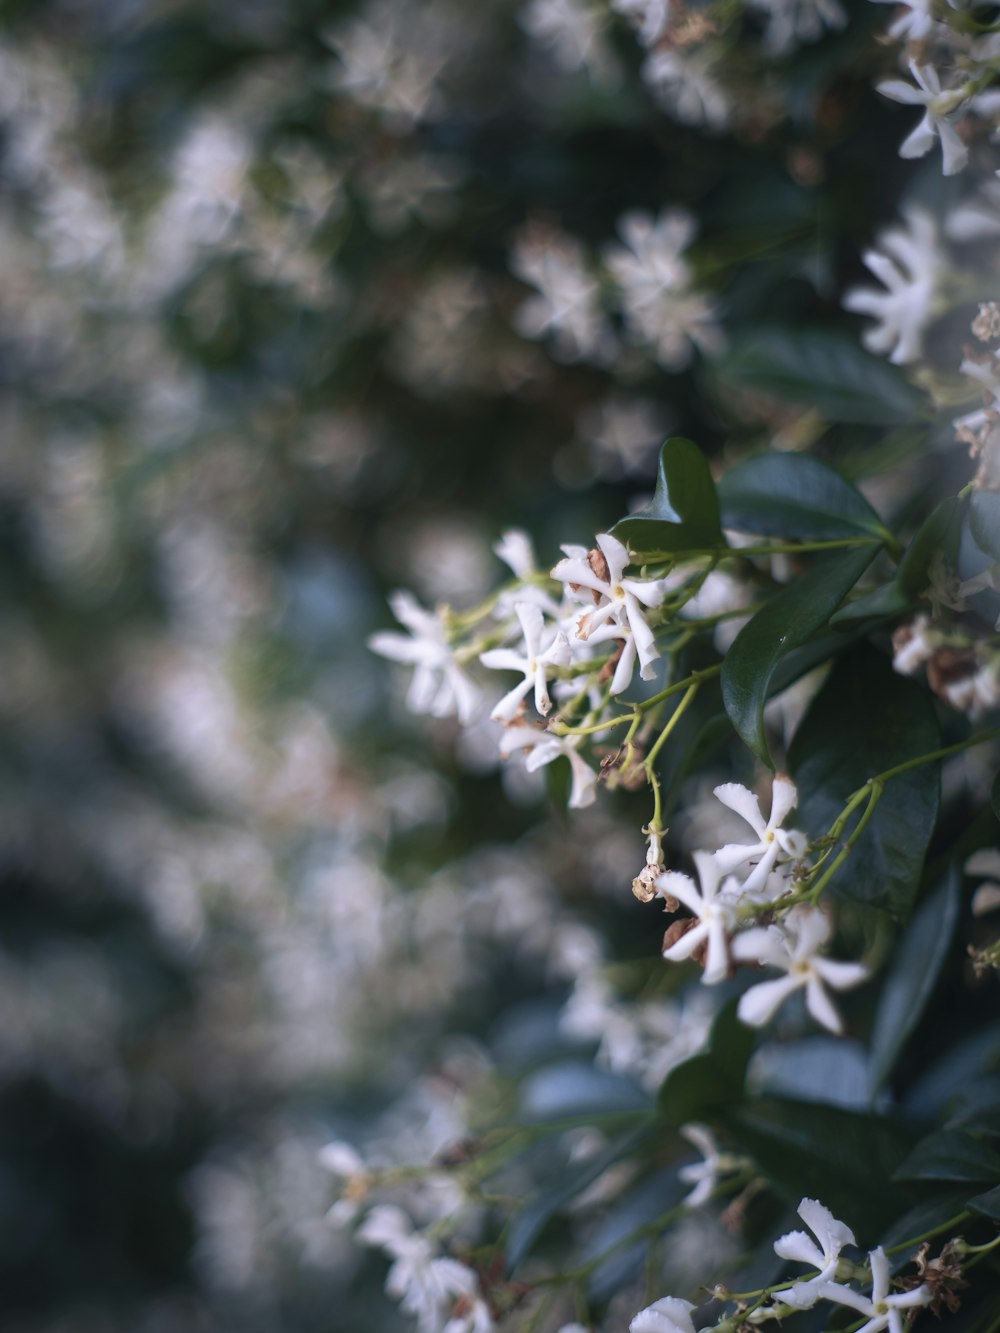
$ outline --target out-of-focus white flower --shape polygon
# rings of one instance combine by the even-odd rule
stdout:
[[[517,587],[502,591],[497,599],[495,615],[502,618],[514,612],[519,601],[536,606],[545,613],[558,620],[562,609],[547,591],[533,582],[539,573],[530,536],[521,529],[509,529],[503,533],[500,540],[494,544],[493,551],[523,583]]]
[[[631,680],[632,664],[637,654],[641,667],[640,674],[643,679],[651,679],[654,673],[653,664],[659,657],[652,630],[643,614],[642,607],[655,608],[662,604],[664,593],[661,580],[625,578],[624,571],[629,562],[628,549],[610,534],[599,534],[596,539],[605,569],[597,558],[577,553],[579,548],[562,548],[572,552],[553,568],[552,576],[566,585],[571,595],[580,597],[596,593],[603,599],[601,603],[581,616],[575,629],[579,639],[596,643],[612,638],[623,638],[625,643],[611,689],[611,693],[620,693]],[[628,661],[627,672],[622,665]]]
[[[691,278],[691,269],[682,256],[694,237],[696,227],[695,218],[684,208],[670,208],[662,211],[655,220],[650,213],[639,210],[629,211],[619,221],[618,228],[623,242],[609,244],[604,251],[605,263],[624,293],[627,307],[630,311],[653,302],[664,290],[678,291],[687,286]]]
[[[728,935],[735,921],[736,881],[727,881],[720,887],[722,873],[714,855],[704,851],[695,851],[693,856],[700,883],[700,889],[689,876],[679,872],[667,872],[656,881],[658,891],[680,900],[697,918],[698,924],[689,929],[663,951],[663,957],[672,962],[688,959],[704,942],[707,946],[702,982],[712,985],[723,980],[729,970]]]
[[[746,820],[757,835],[758,842],[750,844],[727,844],[713,854],[722,874],[730,874],[753,862],[753,868],[741,887],[744,894],[753,894],[765,885],[772,870],[779,863],[800,858],[805,852],[807,843],[803,834],[793,830],[785,830],[780,827],[797,804],[797,787],[785,774],[777,774],[773,780],[770,816],[766,824],[761,813],[758,797],[740,784],[728,783],[715,788],[713,793],[723,804]]]
[[[901,80],[887,80],[877,85],[877,90],[884,96],[901,104],[922,106],[926,109],[923,118],[900,146],[899,153],[902,158],[922,157],[933,147],[935,140],[940,140],[943,157],[943,174],[952,175],[963,169],[968,160],[968,150],[953,124],[969,97],[965,87],[942,91],[938,71],[931,65],[921,67],[911,60],[909,67],[916,87]]]
[[[335,1141],[323,1147],[319,1154],[319,1163],[341,1181],[341,1195],[327,1213],[327,1220],[337,1226],[347,1226],[356,1216],[361,1202],[367,1193],[369,1178],[366,1164],[353,1146],[343,1141]]]
[[[874,0],[875,3],[886,3],[895,5],[899,13],[887,30],[889,36],[895,40],[906,42],[918,42],[924,40],[931,32],[935,25],[935,19],[933,14],[934,0]]]
[[[800,1230],[787,1233],[775,1242],[774,1248],[777,1255],[784,1259],[802,1263],[819,1270],[815,1277],[795,1285],[781,1293],[781,1301],[802,1310],[812,1307],[822,1296],[821,1287],[835,1277],[840,1254],[845,1245],[856,1245],[855,1236],[849,1227],[833,1217],[831,1211],[815,1199],[802,1198],[797,1213],[811,1230],[816,1240]]]
[[[666,31],[670,16],[670,0],[611,0],[611,8],[616,12],[625,16],[637,25],[640,40],[646,47],[654,47]]]
[[[612,359],[615,343],[601,308],[599,283],[586,267],[582,247],[574,240],[550,229],[528,228],[518,239],[510,259],[511,271],[523,282],[536,288],[538,293],[521,304],[514,317],[515,329],[526,338],[539,339],[552,334],[554,354],[567,361],[590,359],[603,364]]]
[[[934,300],[943,263],[933,218],[921,208],[912,206],[903,210],[906,226],[887,229],[878,235],[879,249],[868,251],[862,256],[866,267],[885,287],[885,291],[864,287],[852,288],[845,294],[843,305],[846,310],[872,316],[879,323],[862,334],[862,341],[867,349],[878,354],[888,354],[892,364],[906,364],[920,357],[922,334],[931,317]]]
[[[929,1286],[922,1285],[911,1291],[889,1294],[891,1273],[888,1257],[880,1246],[869,1254],[872,1277],[871,1297],[864,1296],[850,1288],[831,1282],[823,1284],[820,1297],[850,1307],[868,1320],[857,1333],[880,1333],[885,1328],[891,1333],[903,1333],[903,1311],[927,1304],[934,1298]]]
[[[936,646],[929,635],[930,621],[926,615],[920,615],[911,623],[898,627],[893,634],[892,641],[894,652],[892,667],[900,674],[912,675],[933,656]]]
[[[760,983],[747,990],[740,999],[738,1017],[750,1026],[762,1026],[771,1020],[782,1003],[797,990],[805,988],[807,1008],[816,1021],[836,1035],[842,1032],[841,1019],[826,991],[827,986],[837,990],[852,988],[867,979],[869,971],[863,964],[835,961],[816,956],[831,936],[830,921],[821,910],[804,906],[792,909],[781,926],[757,927],[743,932],[732,943],[733,958],[778,967],[787,973],[786,977]]]
[[[720,1178],[742,1164],[742,1159],[721,1152],[711,1131],[702,1124],[692,1123],[680,1127],[679,1133],[696,1147],[703,1157],[703,1161],[684,1166],[678,1171],[679,1179],[695,1186],[683,1201],[689,1207],[697,1207],[709,1200]]]
[[[552,706],[547,687],[547,667],[568,665],[571,657],[569,642],[561,631],[556,631],[547,646],[543,649],[544,622],[541,610],[536,607],[519,601],[514,608],[521,626],[525,648],[523,655],[510,648],[491,649],[479,655],[481,662],[489,669],[521,671],[524,678],[497,703],[490,714],[494,720],[509,721],[514,717],[526,695],[533,689],[536,710],[543,716],[548,714]]]
[[[631,1321],[629,1327],[630,1333],[694,1333],[691,1313],[695,1307],[693,1303],[675,1297],[664,1297],[638,1313]]]
[[[657,448],[668,432],[669,418],[659,404],[649,399],[613,396],[598,404],[588,408],[577,417],[577,431],[590,448],[596,472],[602,476],[629,475],[652,471],[652,462]]]
[[[825,29],[841,29],[846,25],[847,15],[838,0],[750,0],[751,6],[766,13],[768,21],[763,41],[765,49],[776,55],[783,54],[803,42],[814,42],[821,37]]]
[[[682,123],[719,130],[728,126],[731,110],[729,98],[716,76],[717,55],[709,46],[684,49],[674,47],[658,48],[648,56],[642,67],[642,78],[658,102]]]
[[[519,14],[519,23],[524,30],[548,49],[559,67],[569,73],[586,68],[596,75],[607,74],[613,66],[603,32],[607,19],[604,8],[590,0],[532,0]]]
[[[583,808],[592,804],[596,797],[596,786],[598,775],[576,751],[581,737],[571,735],[560,737],[529,725],[513,725],[505,728],[500,743],[501,757],[506,759],[518,751],[525,751],[525,767],[528,772],[533,772],[563,756],[567,758],[571,767],[572,779],[571,792],[568,804],[570,808]]]
[[[390,127],[394,122],[404,129],[421,120],[433,106],[437,95],[436,83],[443,61],[439,53],[419,46],[414,40],[414,24],[405,22],[406,10],[395,0],[383,0],[377,4],[370,4],[359,14],[326,31],[323,38],[339,58],[340,63],[331,75],[331,85],[360,104],[388,114]]]
[[[948,238],[955,241],[975,240],[1000,235],[1000,179],[993,177],[979,184],[977,191],[966,197],[963,202],[949,211],[945,218],[944,229]]]
[[[447,639],[443,621],[440,616],[421,607],[412,595],[404,590],[390,594],[389,603],[398,621],[410,630],[410,638],[394,631],[380,631],[368,637],[368,645],[371,650],[394,661],[413,665],[415,669],[407,697],[407,704],[411,711],[443,717],[455,712],[463,724],[469,724],[479,711],[481,700],[480,692],[458,663]]]

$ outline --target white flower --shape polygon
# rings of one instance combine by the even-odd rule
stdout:
[[[514,608],[521,626],[525,645],[524,656],[509,648],[492,649],[480,654],[480,661],[489,669],[522,671],[524,679],[499,701],[490,714],[494,720],[510,721],[515,716],[525,696],[533,687],[536,710],[544,717],[552,707],[547,688],[547,667],[568,665],[571,655],[568,640],[562,632],[556,632],[548,646],[542,649],[544,625],[542,612],[535,606],[518,601]]]
[[[703,1125],[692,1123],[681,1127],[679,1132],[701,1152],[704,1160],[684,1166],[678,1171],[679,1178],[686,1183],[694,1184],[694,1188],[683,1201],[689,1207],[697,1207],[708,1200],[720,1178],[743,1164],[741,1160],[729,1154],[721,1153],[712,1133]]]
[[[341,1195],[327,1212],[326,1219],[336,1226],[345,1226],[354,1220],[362,1200],[368,1192],[369,1178],[366,1164],[353,1146],[343,1141],[335,1141],[325,1146],[319,1153],[319,1164],[341,1180]]]
[[[531,773],[564,755],[569,760],[572,776],[571,792],[568,804],[570,808],[583,808],[592,804],[596,797],[597,774],[575,750],[582,737],[570,735],[559,737],[541,729],[525,725],[513,725],[505,728],[500,744],[501,757],[505,759],[516,751],[526,751],[525,768]]]
[[[712,984],[724,980],[729,968],[727,936],[735,921],[733,890],[737,888],[735,881],[727,881],[720,890],[721,869],[711,853],[696,850],[693,855],[700,882],[700,890],[689,876],[679,872],[667,872],[656,880],[657,892],[677,898],[698,918],[699,922],[663,951],[663,957],[671,961],[687,960],[705,941],[708,945],[702,982]]]
[[[870,973],[863,964],[834,961],[816,956],[817,952],[829,939],[831,928],[828,918],[818,909],[802,906],[792,909],[781,927],[753,928],[738,936],[732,945],[734,958],[778,967],[787,973],[786,977],[757,984],[744,993],[739,1002],[738,1017],[750,1026],[761,1026],[768,1023],[782,1003],[797,990],[805,988],[807,1008],[816,1021],[836,1035],[842,1031],[841,1020],[824,987],[829,986],[836,990],[847,989],[862,983]]]
[[[727,844],[713,854],[722,874],[730,874],[753,862],[755,866],[743,884],[743,893],[752,895],[766,884],[771,871],[779,862],[798,859],[804,854],[807,845],[804,835],[796,831],[782,829],[781,825],[797,803],[797,787],[787,776],[778,773],[773,780],[770,818],[765,824],[757,797],[741,784],[727,783],[715,788],[713,793],[722,803],[749,823],[759,839],[753,844]]]
[[[887,30],[890,37],[897,41],[920,42],[929,35],[935,26],[933,11],[934,0],[873,0],[877,3],[891,3],[903,11],[892,23]]]
[[[670,0],[611,0],[611,7],[614,11],[632,19],[638,25],[639,37],[643,45],[653,47],[665,33],[669,22],[670,12]]]
[[[903,1319],[901,1311],[928,1304],[933,1298],[931,1290],[925,1285],[910,1291],[889,1295],[890,1279],[889,1260],[880,1246],[869,1254],[872,1277],[872,1292],[870,1298],[863,1296],[849,1288],[832,1282],[825,1283],[820,1294],[824,1298],[853,1309],[868,1319],[856,1333],[877,1333],[886,1328],[892,1333],[903,1333]]]
[[[632,1320],[629,1326],[629,1333],[694,1333],[691,1311],[695,1308],[693,1303],[675,1297],[664,1297],[638,1313]]]
[[[419,713],[429,712],[436,717],[443,717],[455,712],[463,724],[471,723],[478,712],[481,701],[480,692],[459,665],[447,640],[444,623],[440,615],[426,610],[407,591],[397,591],[389,596],[389,603],[398,621],[410,630],[411,637],[392,631],[380,631],[370,636],[367,642],[371,650],[394,661],[413,665],[415,670],[407,696],[407,705],[411,711]]]
[[[885,287],[885,291],[864,287],[852,288],[845,295],[842,306],[849,311],[869,315],[878,321],[877,327],[865,331],[861,339],[867,349],[878,354],[888,354],[893,364],[906,364],[920,357],[922,334],[930,319],[942,264],[933,218],[919,207],[903,209],[906,227],[889,229],[880,233],[877,240],[882,250],[870,250],[861,257],[867,268]]]
[[[857,1244],[850,1227],[834,1218],[830,1210],[816,1200],[803,1197],[797,1212],[813,1233],[815,1240],[802,1231],[789,1232],[778,1239],[774,1246],[776,1254],[784,1259],[802,1263],[819,1270],[815,1277],[800,1283],[781,1293],[780,1300],[798,1309],[811,1308],[822,1296],[821,1287],[835,1277],[840,1254],[844,1246]]]
[[[596,75],[607,74],[613,68],[602,30],[606,20],[605,10],[588,0],[532,0],[519,15],[519,22],[523,29],[551,51],[555,63],[563,70],[571,72],[588,68]]]
[[[699,48],[683,49],[664,45],[651,52],[642,66],[642,78],[658,102],[682,123],[723,130],[729,122],[731,108],[728,96],[715,75],[719,62],[717,53],[706,45]]]
[[[601,309],[599,283],[587,270],[581,246],[574,239],[537,227],[527,229],[517,240],[510,262],[511,271],[523,282],[536,288],[539,293],[522,303],[514,317],[515,327],[522,336],[536,340],[552,333],[555,355],[567,361],[591,359],[604,364],[614,355],[615,343]]]
[[[653,664],[659,657],[652,630],[644,617],[641,607],[655,608],[662,604],[664,592],[661,580],[644,580],[623,577],[629,561],[628,549],[610,534],[600,534],[595,538],[608,573],[605,578],[599,562],[580,552],[580,548],[563,548],[571,553],[552,569],[552,576],[567,585],[572,595],[582,597],[595,592],[603,600],[580,618],[575,629],[578,639],[595,643],[611,638],[623,638],[625,643],[611,689],[614,694],[620,693],[629,683],[636,654],[641,665],[640,677],[647,680],[653,677]]]
[[[763,42],[765,49],[774,54],[782,54],[802,42],[818,41],[825,28],[838,29],[845,27],[847,17],[838,0],[750,0],[752,7],[762,10],[768,15],[768,23]]]
[[[963,88],[942,91],[938,72],[931,64],[920,68],[915,61],[909,61],[909,68],[917,86],[913,86],[901,80],[889,80],[877,85],[877,90],[890,99],[905,105],[922,105],[925,109],[924,117],[901,145],[899,152],[902,158],[914,158],[924,156],[933,146],[935,139],[940,139],[943,157],[943,174],[952,175],[963,169],[968,159],[968,150],[952,124],[968,95]]]

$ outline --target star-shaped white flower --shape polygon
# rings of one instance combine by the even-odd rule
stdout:
[[[505,759],[518,751],[525,751],[525,767],[528,772],[533,772],[562,756],[568,759],[571,767],[572,783],[568,806],[575,809],[589,806],[596,798],[596,784],[599,776],[576,751],[581,737],[570,735],[560,737],[527,724],[506,726],[500,741],[500,756]]]
[[[564,633],[557,631],[547,646],[542,649],[545,627],[542,611],[536,606],[519,601],[514,608],[522,630],[525,648],[523,655],[510,648],[490,649],[480,655],[480,661],[490,669],[522,671],[523,679],[496,704],[491,713],[493,720],[509,721],[514,718],[523,699],[533,689],[536,709],[542,716],[547,715],[552,706],[547,687],[548,667],[567,665],[571,657],[570,645]]]
[[[839,990],[851,988],[866,980],[870,972],[863,964],[835,961],[817,956],[817,952],[827,943],[831,932],[830,921],[821,910],[802,905],[792,909],[781,926],[759,927],[745,931],[734,940],[732,950],[733,958],[778,967],[787,973],[786,977],[760,983],[744,993],[739,1002],[738,1017],[746,1024],[759,1027],[769,1022],[783,1002],[797,990],[805,988],[807,1009],[816,1021],[833,1033],[840,1034],[843,1028],[840,1017],[825,988]]]
[[[632,664],[637,656],[641,666],[640,676],[647,680],[653,677],[653,664],[660,656],[655,644],[653,631],[644,617],[642,607],[655,608],[663,604],[664,592],[661,580],[647,580],[623,577],[630,558],[627,548],[610,534],[599,534],[595,539],[608,574],[605,578],[599,559],[593,559],[578,547],[564,548],[569,554],[552,569],[552,576],[565,584],[572,595],[580,599],[597,594],[598,604],[581,616],[576,624],[576,636],[583,641],[599,642],[611,638],[625,639],[622,657],[628,652]],[[613,682],[612,693],[619,693],[629,682],[619,683],[620,669]]]
[[[942,91],[939,74],[932,64],[922,67],[910,60],[909,67],[916,87],[901,80],[888,80],[877,85],[877,91],[900,104],[924,106],[924,117],[900,146],[899,153],[902,158],[915,158],[923,156],[932,148],[936,139],[940,139],[943,157],[943,175],[953,175],[963,169],[968,162],[968,150],[954,126],[954,120],[969,96],[963,88]]]
[[[856,1333],[879,1333],[886,1328],[891,1333],[903,1333],[903,1311],[929,1303],[934,1298],[930,1288],[924,1285],[912,1290],[890,1295],[890,1266],[885,1251],[880,1247],[868,1254],[872,1277],[872,1292],[870,1297],[864,1296],[850,1288],[831,1282],[823,1284],[820,1296],[853,1309],[867,1319]]]
[[[681,1168],[678,1173],[679,1179],[695,1186],[683,1201],[689,1207],[697,1207],[708,1200],[720,1178],[743,1164],[742,1159],[721,1152],[711,1131],[702,1124],[692,1123],[681,1127],[679,1133],[695,1146],[703,1157],[703,1161],[689,1164]]]
[[[369,1192],[370,1176],[366,1164],[353,1146],[343,1141],[335,1141],[323,1147],[319,1154],[319,1163],[339,1179],[341,1194],[326,1214],[327,1220],[336,1226],[344,1226],[353,1221],[358,1212],[361,1202]]]
[[[845,294],[842,306],[850,311],[871,316],[879,323],[862,334],[862,342],[869,351],[881,355],[888,354],[892,364],[906,364],[920,357],[922,334],[933,313],[933,304],[943,264],[934,219],[923,209],[913,206],[903,210],[905,227],[894,227],[881,232],[877,238],[880,249],[867,251],[862,257],[867,268],[884,285],[885,291],[867,287],[850,288]]]
[[[786,775],[777,774],[773,781],[770,817],[764,822],[757,796],[740,784],[728,783],[715,788],[713,793],[723,804],[746,820],[757,836],[758,841],[750,844],[727,844],[713,854],[722,874],[732,874],[753,863],[753,867],[742,886],[743,893],[751,896],[765,885],[776,864],[797,859],[804,855],[807,845],[804,835],[794,830],[785,830],[780,827],[797,803],[797,787]]]
[[[394,631],[380,631],[370,636],[367,642],[371,650],[392,660],[414,666],[414,673],[407,696],[407,705],[411,711],[443,717],[455,712],[463,725],[472,722],[479,710],[481,699],[479,691],[460,666],[447,639],[444,623],[440,615],[422,608],[410,592],[396,591],[388,599],[396,619],[410,631],[410,637]]]
[[[777,1255],[784,1259],[802,1263],[818,1270],[817,1275],[782,1292],[780,1298],[785,1303],[802,1310],[812,1307],[823,1296],[822,1288],[835,1277],[840,1254],[845,1245],[856,1245],[855,1236],[849,1227],[833,1217],[831,1211],[815,1199],[802,1198],[797,1213],[811,1230],[815,1239],[801,1231],[788,1232],[775,1242],[774,1248]]]
[[[689,876],[679,872],[667,872],[656,880],[657,891],[665,896],[669,895],[679,900],[697,917],[699,922],[663,951],[663,957],[671,962],[688,959],[703,943],[707,944],[703,983],[713,984],[723,980],[729,970],[728,935],[735,921],[735,892],[738,888],[736,881],[728,881],[720,887],[722,872],[713,854],[697,850],[693,855],[700,882],[700,889]]]
[[[690,1302],[676,1297],[663,1297],[638,1313],[630,1322],[629,1333],[694,1333],[691,1311],[696,1307]]]

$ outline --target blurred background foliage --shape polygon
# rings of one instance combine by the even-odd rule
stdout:
[[[651,486],[657,444],[674,428],[720,459],[786,431],[810,431],[808,413],[763,390],[740,347],[762,324],[822,324],[853,347],[857,327],[837,301],[913,169],[896,158],[899,118],[872,93],[876,7],[856,3],[848,25],[793,60],[769,61],[756,97],[727,132],[711,135],[667,120],[636,77],[641,52],[624,24],[608,31],[614,76],[567,72],[523,31],[514,0],[368,4],[371,27],[399,33],[418,70],[379,105],[344,90],[330,38],[358,19],[360,6],[308,0],[28,0],[0,5],[0,378],[2,892],[0,896],[0,1290],[10,1333],[391,1329],[400,1319],[381,1293],[381,1269],[322,1223],[330,1186],[314,1164],[318,1146],[375,1116],[402,1088],[417,1099],[403,1132],[447,1135],[436,1090],[460,1086],[471,1051],[439,1044],[456,1029],[483,1039],[519,996],[566,992],[530,966],[538,919],[512,920],[506,950],[490,929],[454,923],[486,878],[527,875],[504,849],[536,840],[556,866],[554,890],[634,956],[651,953],[647,918],[619,889],[633,871],[610,813],[586,837],[541,825],[538,808],[473,747],[454,757],[450,725],[436,726],[434,756],[363,640],[387,618],[383,593],[404,582],[425,599],[471,603],[497,576],[490,545],[510,523],[532,530],[545,565],[561,540],[588,540]],[[636,350],[613,368],[562,363],[511,325],[525,291],[508,267],[515,236],[528,223],[554,224],[596,248],[627,210],[687,205],[701,225],[694,266],[722,310],[731,352],[673,375]],[[883,426],[861,420],[826,432],[821,448],[856,475]],[[526,1039],[511,1019],[496,1041],[517,1056]],[[938,454],[925,462],[928,491],[950,465]]]

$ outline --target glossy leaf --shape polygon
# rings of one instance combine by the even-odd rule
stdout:
[[[799,788],[798,824],[815,836],[827,830],[839,814],[847,797],[874,775],[937,748],[941,739],[931,698],[919,682],[895,674],[887,657],[864,643],[840,658],[800,725],[789,750],[789,766]],[[915,898],[927,846],[936,821],[939,798],[938,767],[932,763],[915,768],[888,781],[876,810],[834,884],[843,895],[877,905],[905,919]]]
[[[867,535],[883,537],[884,529],[877,514],[859,492],[829,466],[807,455],[783,452],[773,452],[758,456],[738,465],[725,475],[718,487],[723,522],[726,527],[746,532],[801,539],[820,540]]]
[[[815,409],[826,421],[886,425],[912,421],[928,412],[925,397],[897,367],[864,351],[853,333],[815,328],[774,328],[757,331],[753,337],[737,344],[721,364],[719,373],[739,386]]]
[[[901,1181],[916,1180],[934,1180],[972,1182],[989,1182],[1000,1181],[1000,1156],[988,1142],[960,1130],[940,1130],[919,1141],[893,1178]]]
[[[897,949],[883,985],[871,1040],[871,1075],[873,1092],[883,1084],[890,1074],[903,1047],[915,1029],[935,988],[942,966],[949,955],[961,904],[961,878],[957,867],[953,866],[942,884],[919,905]]]
[[[826,558],[769,599],[740,632],[726,656],[721,677],[724,705],[739,735],[758,757],[773,768],[764,732],[763,713],[773,677],[782,659],[820,632],[875,555],[875,544]]]
[[[713,1024],[707,1050],[680,1063],[669,1072],[660,1088],[658,1099],[660,1114],[673,1127],[710,1116],[717,1110],[738,1101],[741,1097],[748,1063],[754,1042],[754,1032],[736,1019],[736,1002],[732,1001],[720,1012]]]
[[[591,1117],[617,1113],[642,1111],[650,1105],[649,1098],[638,1085],[620,1075],[580,1061],[572,1060],[546,1066],[531,1075],[522,1087],[522,1111],[527,1118],[536,1121]]]
[[[874,1237],[906,1207],[906,1196],[889,1181],[912,1144],[911,1132],[895,1121],[838,1107],[774,1099],[751,1103],[723,1116],[720,1121],[742,1151],[749,1153],[775,1188],[796,1206],[804,1195],[822,1200],[839,1218],[862,1219]]]
[[[969,499],[968,519],[970,531],[976,543],[982,551],[996,560],[1000,560],[1000,493],[982,490],[974,490]]]
[[[655,494],[649,507],[621,520],[612,527],[612,534],[639,556],[648,557],[657,554],[727,545],[721,529],[718,497],[707,460],[693,442],[680,436],[668,440],[661,449]]]

